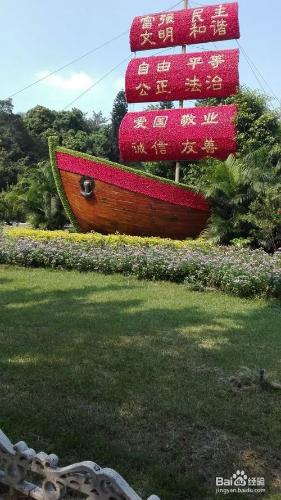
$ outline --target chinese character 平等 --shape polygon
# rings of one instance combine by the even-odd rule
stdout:
[[[222,89],[222,87],[223,81],[221,77],[217,75],[217,76],[214,77],[208,76],[206,80],[207,87],[207,91],[208,90],[218,91]]]
[[[144,129],[148,128],[146,126],[147,121],[146,117],[142,116],[135,118],[134,121],[134,128],[136,129],[140,129],[140,128]]]
[[[226,17],[228,17],[228,12],[227,14],[226,7],[222,4],[215,8],[215,12],[213,16],[212,15],[212,19]]]
[[[156,92],[157,96],[159,94],[171,93],[172,92],[168,90],[168,80],[160,80],[156,82],[157,86],[157,90]]]
[[[168,144],[163,141],[156,141],[153,145],[152,147],[155,151],[156,155],[160,154],[165,155],[166,155],[167,151],[166,147],[167,149]]]
[[[145,151],[145,147],[143,143],[132,143],[132,149],[133,149],[135,153],[140,154],[147,154],[146,149]]]
[[[218,114],[214,112],[209,112],[208,114],[204,115],[204,122],[203,120],[202,125],[218,124]]]
[[[203,60],[202,57],[196,56],[194,57],[190,57],[189,59],[189,63],[188,61],[187,65],[192,67],[193,71],[195,69],[197,65],[203,64]]]
[[[165,24],[173,24],[174,22],[174,13],[168,13],[166,14],[161,14],[160,17],[160,24],[159,22],[158,26],[161,26]]]
[[[156,116],[154,120],[153,127],[156,128],[165,128],[168,120],[168,116]]]
[[[139,91],[139,95],[142,96],[147,96],[149,91],[150,89],[151,91],[151,87],[148,85],[144,83],[140,83],[136,88],[137,91]]]
[[[211,29],[213,29],[213,33],[214,37],[216,35],[223,36],[227,34],[228,23],[224,20],[226,19],[213,19],[212,23],[211,24]]]
[[[157,65],[157,72],[169,72],[171,67],[171,62],[167,61],[164,60],[163,62],[159,62]]]
[[[151,40],[153,34],[154,33],[146,31],[140,35],[141,39],[141,45],[143,46],[147,44],[152,45],[152,46],[156,44],[157,43]]]
[[[209,64],[215,69],[216,69],[222,64],[225,62],[225,59],[223,54],[215,54],[210,57]]]
[[[174,40],[174,32],[173,27],[167,27],[169,28],[159,30],[158,35],[159,35],[159,39],[163,41],[165,43],[168,41],[173,42]]]
[[[138,75],[147,75],[149,71],[149,67],[150,67],[149,63],[143,62],[139,65],[138,71]]]
[[[185,84],[187,88],[193,92],[200,92],[202,88],[202,84],[200,82],[199,77],[198,79],[195,75],[194,78],[190,79],[191,78],[187,78]]]
[[[181,117],[181,125],[184,126],[192,125],[196,125],[196,115],[190,114],[186,114]]]
[[[153,25],[153,23],[155,19],[153,16],[144,16],[146,17],[142,17],[141,20],[142,29],[151,29]]]
[[[202,150],[205,150],[208,155],[211,155],[215,153],[218,148],[216,147],[215,142],[213,139],[206,139],[204,143],[204,147],[202,147]]]
[[[199,152],[195,150],[196,144],[197,143],[193,141],[189,141],[187,138],[186,142],[182,143],[183,149],[181,152],[183,154],[192,154],[192,153],[196,154]]]

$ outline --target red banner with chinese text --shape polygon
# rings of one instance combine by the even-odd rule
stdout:
[[[235,118],[238,110],[235,105],[219,106],[150,111],[127,113],[121,124],[119,134],[119,144],[122,161],[148,161],[177,160],[198,160],[208,157],[215,157],[223,160],[236,151],[236,135]]]
[[[146,57],[134,59],[129,63],[126,74],[126,97],[128,103],[166,101],[194,99],[212,97],[226,97],[237,93],[239,89],[239,49],[232,50],[210,51],[185,54]]]
[[[240,36],[238,13],[238,3],[230,3],[169,12],[159,13],[136,17],[133,21],[130,33],[130,45],[133,52],[145,50],[162,48],[183,45],[198,44],[223,40],[238,39]]]

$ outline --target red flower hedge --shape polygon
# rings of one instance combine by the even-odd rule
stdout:
[[[225,4],[168,12],[158,13],[141,16],[136,17],[133,21],[130,33],[130,39],[131,49],[133,52],[138,51],[182,45],[198,44],[208,42],[213,42],[221,40],[238,39],[240,35],[238,16],[238,3]]]
[[[234,123],[238,108],[234,105],[219,106],[150,111],[127,113],[121,124],[119,134],[119,146],[123,161],[150,161],[173,160],[198,160],[208,157],[215,157],[223,160],[236,151],[236,128]]]

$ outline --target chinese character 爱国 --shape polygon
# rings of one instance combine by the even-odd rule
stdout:
[[[147,64],[149,63],[143,62],[139,65],[138,71],[138,75],[147,75],[149,71],[149,66],[151,65]]]
[[[196,146],[196,142],[192,141],[189,141],[187,138],[186,142],[182,143],[183,149],[181,152],[183,154],[192,154],[192,153],[196,154],[199,152],[194,149]]]
[[[196,115],[190,114],[186,114],[181,117],[181,125],[184,126],[192,125],[196,125]]]
[[[135,129],[139,129],[140,128],[144,129],[148,128],[146,126],[147,121],[146,117],[142,116],[135,118],[134,121],[134,127]]]
[[[151,90],[151,87],[148,85],[144,83],[140,83],[136,88],[137,91],[139,91],[139,95],[142,96],[146,96],[148,95],[148,91]]]
[[[168,120],[168,116],[156,116],[154,120],[153,127],[156,128],[165,128]]]

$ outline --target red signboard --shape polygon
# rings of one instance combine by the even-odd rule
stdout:
[[[223,160],[236,151],[236,133],[235,120],[238,108],[234,105],[202,107],[183,109],[162,110],[127,113],[121,124],[119,134],[119,144],[121,155],[123,161],[150,161],[173,160],[198,160],[208,157],[215,157]]]
[[[214,97],[226,97],[237,93],[239,88],[239,74],[238,70],[239,58],[239,49],[232,50],[210,51],[184,54],[147,57],[133,59],[128,66],[126,74],[126,95],[128,103],[180,100]]]
[[[162,48],[180,45],[200,44],[207,42],[213,42],[221,40],[238,39],[240,35],[238,15],[238,3],[230,3],[228,4],[223,4],[184,10],[152,14],[136,17],[133,21],[130,33],[130,41],[132,52],[145,50]]]

